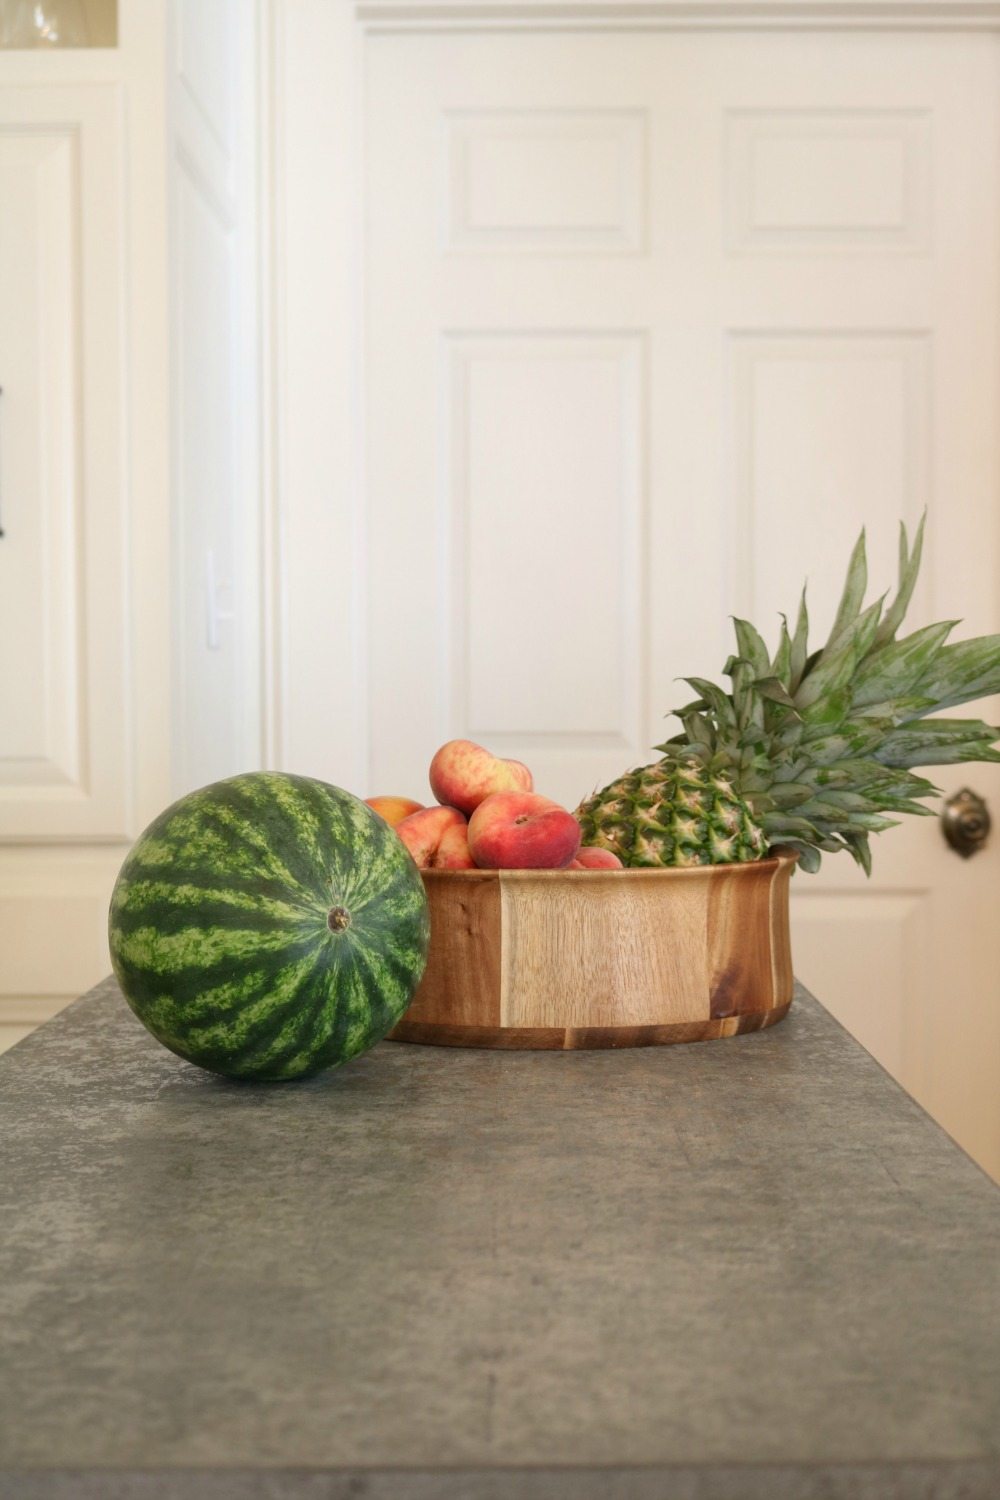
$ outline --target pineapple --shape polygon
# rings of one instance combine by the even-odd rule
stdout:
[[[704,759],[683,751],[668,754],[657,763],[626,774],[579,806],[576,815],[583,829],[582,844],[610,849],[629,867],[739,862],[759,858],[766,852],[766,838],[747,801],[737,793],[731,777],[715,757]]]
[[[803,869],[816,871],[823,853],[845,849],[870,874],[870,835],[897,824],[893,813],[934,814],[921,800],[938,790],[911,768],[969,761],[1000,761],[1000,730],[979,720],[929,717],[942,709],[1000,692],[1000,635],[946,644],[955,621],[928,626],[897,640],[919,571],[924,525],[922,520],[911,545],[902,525],[897,596],[884,610],[885,597],[864,608],[867,568],[864,531],[855,546],[835,621],[825,646],[810,655],[807,647],[808,617],[804,590],[793,635],[783,617],[779,644],[773,658],[753,625],[736,618],[737,653],[724,666],[732,691],[700,678],[686,679],[698,698],[677,712],[684,730],[660,747],[662,760],[624,775],[583,802],[577,810],[584,845],[610,848],[630,867],[685,866],[757,860],[776,844],[796,849]]]

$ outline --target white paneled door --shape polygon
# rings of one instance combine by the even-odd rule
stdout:
[[[930,510],[928,558],[912,621],[964,617],[966,634],[1000,629],[1000,515],[998,481],[1000,306],[1000,48],[988,35],[581,33],[370,34],[365,45],[365,315],[369,792],[425,794],[422,769],[441,739],[465,734],[531,763],[540,789],[568,803],[642,759],[670,731],[663,714],[686,696],[679,675],[719,675],[730,648],[730,614],[748,615],[773,638],[780,610],[793,611],[806,573],[818,644],[856,532],[867,523],[877,592],[894,583],[897,524]],[[795,885],[797,971],[968,1148],[1000,1174],[1000,840],[968,863],[951,853],[929,818],[879,839],[872,883],[835,858]],[[1000,811],[995,767],[940,772],[943,788],[972,784]]]

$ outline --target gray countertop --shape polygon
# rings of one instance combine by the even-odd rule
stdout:
[[[765,1500],[974,1500],[1000,1497],[1000,1192],[808,995],[800,991],[788,1021],[766,1033],[696,1045],[600,1053],[503,1053],[384,1045],[345,1068],[305,1083],[256,1087],[227,1083],[176,1060],[141,1029],[109,980],[0,1060],[0,1494],[5,1499],[341,1500]]]

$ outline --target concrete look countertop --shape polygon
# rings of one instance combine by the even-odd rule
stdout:
[[[364,1059],[308,1082],[264,1087],[228,1083],[180,1062],[146,1035],[109,980],[0,1060],[0,1495],[5,1500],[358,1500],[995,1500],[1000,1494],[1000,1192],[812,999],[800,991],[788,1021],[765,1033],[695,1045],[613,1052],[505,1053],[382,1044]]]

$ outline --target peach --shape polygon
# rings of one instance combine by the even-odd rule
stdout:
[[[465,823],[447,828],[442,836],[432,861],[432,867],[437,869],[458,870],[476,868],[468,843],[468,827]]]
[[[397,796],[376,796],[365,799],[368,805],[382,817],[390,826],[394,827],[407,817],[418,811],[423,809],[423,804],[408,798]]]
[[[473,861],[468,852],[466,819],[456,808],[439,806],[419,810],[401,821],[394,829],[420,869],[438,867],[446,859],[448,868],[473,868]],[[464,844],[465,860],[461,863],[461,851]]]
[[[486,797],[475,810],[469,823],[468,836],[470,851],[477,867],[498,869],[563,868],[576,856],[581,836],[580,827],[573,815],[552,800],[527,791],[502,791]]]
[[[458,739],[447,742],[435,753],[430,766],[430,785],[437,802],[457,808],[470,816],[487,796],[506,791],[532,792],[533,780],[530,770],[519,761],[499,759],[482,747],[468,740]]]
[[[574,861],[568,868],[597,869],[623,869],[622,861],[613,851],[602,848],[589,846],[580,848]]]

